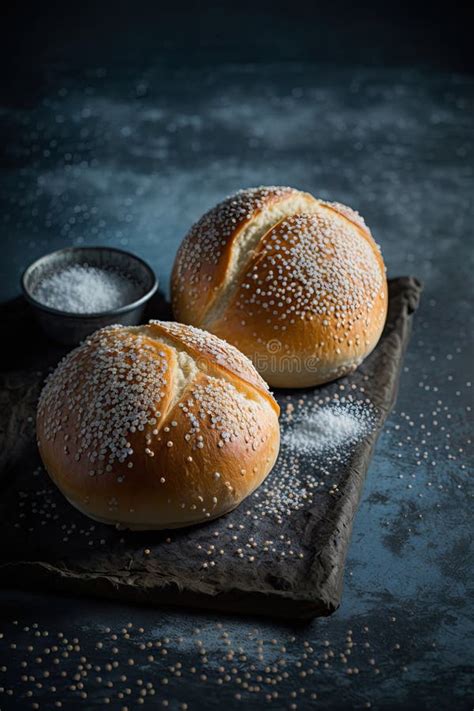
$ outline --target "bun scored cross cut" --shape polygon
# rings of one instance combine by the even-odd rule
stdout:
[[[202,327],[232,343],[248,356],[270,385],[277,387],[303,387],[327,382],[354,370],[373,349],[380,338],[387,314],[387,285],[383,260],[379,249],[360,215],[347,206],[316,199],[312,195],[287,187],[261,187],[240,191],[208,212],[193,226],[181,245],[174,264],[171,287],[174,315],[180,321]]]
[[[75,507],[95,520],[136,530],[180,527],[209,520],[232,510],[262,482],[272,468],[279,450],[278,406],[249,360],[233,347],[210,334],[178,323],[153,321],[143,327],[112,326],[98,331],[65,357],[47,380],[39,401],[37,417],[38,445],[43,462],[52,479]]]

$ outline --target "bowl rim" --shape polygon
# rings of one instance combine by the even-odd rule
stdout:
[[[158,287],[158,280],[153,269],[145,260],[129,251],[114,247],[96,245],[92,246],[72,246],[59,249],[43,255],[28,265],[24,270],[21,276],[20,281],[22,291],[25,298],[31,305],[47,313],[57,316],[64,316],[70,318],[81,320],[92,319],[98,319],[110,316],[120,315],[141,306],[152,297]],[[28,289],[26,285],[26,280],[30,272],[42,261],[53,256],[68,253],[78,253],[86,251],[100,251],[98,250],[119,253],[126,256],[132,261],[139,262],[145,269],[148,273],[151,279],[152,285],[140,298],[130,303],[117,308],[104,311],[83,313],[71,312],[58,309],[51,307],[37,300]]]

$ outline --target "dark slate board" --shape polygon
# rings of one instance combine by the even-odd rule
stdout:
[[[394,402],[404,352],[410,334],[412,315],[417,307],[422,285],[413,277],[390,280],[389,315],[385,331],[375,351],[353,375],[323,387],[292,392],[282,391],[275,393],[282,408],[282,438],[324,398],[351,396],[361,402],[368,397],[374,408],[375,428],[340,458],[296,452],[283,446],[280,458],[264,485],[236,510],[214,522],[176,531],[133,533],[94,523],[71,507],[52,484],[42,468],[36,448],[34,432],[35,405],[46,371],[30,369],[4,374],[1,394],[0,435],[0,585],[59,590],[154,604],[167,603],[291,618],[305,618],[332,613],[340,603],[344,564],[355,515],[376,439]],[[265,511],[274,491],[284,492],[288,502],[277,513]],[[35,344],[30,332],[28,357],[34,360]],[[25,332],[20,321],[14,319],[19,337]],[[10,310],[7,317],[11,329],[13,320]]]

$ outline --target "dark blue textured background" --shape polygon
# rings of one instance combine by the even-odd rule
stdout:
[[[350,708],[471,709],[473,622],[468,596],[472,572],[472,489],[469,485],[472,359],[473,130],[474,84],[466,48],[466,18],[420,13],[406,16],[389,6],[383,19],[369,5],[354,12],[339,2],[329,8],[296,8],[292,16],[282,3],[238,10],[192,3],[150,14],[104,3],[103,10],[87,5],[60,11],[54,6],[7,18],[4,48],[10,60],[0,116],[2,132],[0,296],[4,301],[17,296],[19,274],[30,261],[53,248],[74,244],[112,244],[138,253],[153,265],[166,295],[171,264],[181,237],[203,211],[237,188],[261,184],[289,184],[356,207],[365,217],[382,249],[390,276],[413,274],[425,280],[425,290],[404,370],[397,407],[379,441],[356,520],[348,558],[342,606],[332,617],[294,628],[267,621],[122,606],[91,600],[0,592],[0,708],[86,708],[129,708],[148,707],[190,708],[250,707],[346,709]],[[156,650],[155,660],[149,661],[150,643]]]

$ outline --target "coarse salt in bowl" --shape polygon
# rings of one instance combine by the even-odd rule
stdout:
[[[21,282],[24,296],[32,306],[43,330],[53,339],[67,345],[76,345],[97,329],[110,324],[134,325],[140,322],[146,304],[156,291],[158,284],[154,273],[150,266],[137,256],[120,249],[105,247],[71,247],[54,252],[39,259],[29,266],[23,274]]]

